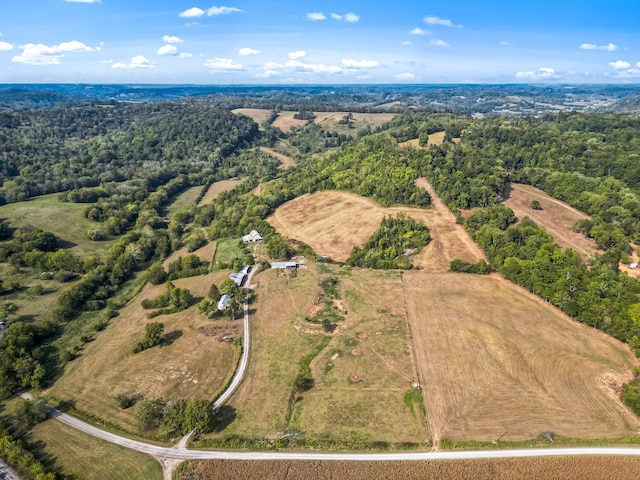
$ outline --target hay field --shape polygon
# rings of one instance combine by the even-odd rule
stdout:
[[[97,335],[96,339],[87,345],[78,358],[68,364],[63,374],[46,393],[62,400],[74,401],[78,409],[108,420],[130,431],[136,431],[137,427],[133,408],[122,410],[117,407],[113,397],[116,392],[142,395],[146,398],[211,398],[233,373],[237,359],[235,348],[230,344],[198,332],[198,327],[213,323],[199,314],[195,305],[184,311],[169,315],[158,316],[151,320],[146,319],[146,312],[140,305],[142,299],[156,297],[164,287],[147,284],[140,293],[122,309],[119,316],[111,320],[106,329]],[[170,344],[151,348],[135,355],[131,353],[134,346],[144,335],[144,325],[150,321],[159,321],[165,324],[165,334],[173,333],[177,338]],[[208,275],[175,280],[174,284],[181,288],[188,288],[197,300],[205,296],[212,282],[219,284],[227,277],[228,271],[220,271]],[[216,321],[216,326],[231,323],[226,321]],[[241,332],[242,323],[235,322]]]
[[[275,127],[279,128],[285,133],[290,132],[293,127],[299,126],[303,126],[308,122],[305,120],[294,119],[293,116],[298,112],[290,111],[280,111],[276,120],[271,124]]]
[[[219,181],[212,184],[198,204],[198,206],[202,206],[210,203],[221,193],[232,189],[239,185],[244,179],[239,179],[235,178],[231,179]]]
[[[281,164],[280,168],[285,169],[294,166],[294,160],[290,157],[281,153],[277,152],[271,148],[260,146],[259,150],[270,155],[279,160]]]
[[[170,204],[166,206],[164,210],[166,211],[169,218],[172,218],[175,213],[179,211],[187,210],[194,205],[196,200],[202,191],[203,185],[190,187],[175,195]]]
[[[237,417],[221,435],[239,435],[249,437],[271,437],[288,430],[303,430],[308,440],[326,436],[344,443],[354,435],[373,440],[422,443],[428,440],[425,421],[420,408],[416,407],[414,415],[403,400],[416,378],[409,346],[399,272],[342,269],[338,267],[310,265],[307,269],[299,269],[296,277],[288,279],[280,272],[268,269],[253,278],[258,283],[256,312],[252,319],[252,342],[251,359],[246,379],[231,400],[231,405],[236,408]],[[327,335],[319,325],[304,320],[314,308],[314,301],[320,293],[319,279],[333,274],[339,278],[345,320],[332,335]],[[315,386],[303,394],[290,411],[289,404],[300,361],[304,356],[323,346],[327,342],[310,364]]]
[[[430,193],[434,199],[434,207],[426,209],[403,207],[384,208],[370,199],[351,193],[340,191],[325,191],[304,195],[282,205],[267,220],[281,235],[304,242],[310,246],[320,255],[327,255],[334,260],[343,261],[348,258],[354,246],[361,246],[378,228],[385,215],[407,214],[417,220],[422,220],[431,230],[432,242],[414,258],[414,264],[429,271],[448,271],[451,259],[459,258],[474,262],[484,257],[481,250],[473,242],[461,226],[455,223],[455,218],[441,202],[438,204],[431,189]],[[419,185],[427,186],[423,178]]]
[[[555,238],[559,245],[564,248],[571,248],[586,257],[598,252],[595,242],[583,235],[573,231],[573,226],[578,220],[590,218],[588,215],[548,195],[538,188],[528,185],[512,183],[509,198],[502,203],[514,211],[519,220],[528,216]],[[529,205],[532,200],[538,200],[543,210],[533,210]]]
[[[636,480],[640,474],[640,459],[625,457],[563,457],[426,461],[366,462],[331,461],[249,461],[211,460],[190,462],[187,471],[178,476],[178,480],[234,480],[242,478],[248,480],[289,480],[321,478],[325,480],[428,480],[476,480],[480,479],[503,480],[525,479],[546,480],[601,480],[605,479],[618,480]]]
[[[192,252],[188,252],[188,247],[183,247],[179,249],[174,252],[162,262],[165,269],[168,268],[169,264],[173,262],[179,258],[179,257],[183,257],[192,253],[196,255],[200,260],[208,262],[212,262],[217,249],[217,242],[213,241],[212,243],[211,241],[204,246]],[[203,232],[207,237],[206,230],[202,229]]]
[[[241,108],[232,110],[232,113],[245,115],[249,117],[259,125],[269,116],[270,110],[264,109]]]
[[[403,275],[408,320],[432,438],[436,445],[442,437],[452,440],[519,440],[535,438],[545,431],[553,431],[556,435],[573,438],[622,437],[638,433],[640,422],[621,403],[613,390],[630,379],[631,368],[639,363],[627,347],[604,334],[574,321],[527,292],[496,276],[477,276],[465,274],[431,274],[412,271]]]

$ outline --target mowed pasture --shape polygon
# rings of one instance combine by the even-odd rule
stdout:
[[[398,115],[395,113],[352,113],[352,120],[353,128],[338,123],[348,112],[313,112],[316,116],[313,122],[328,130],[351,135],[368,126],[374,127],[386,123]],[[293,118],[297,111],[281,111],[276,119],[273,123],[273,126],[279,128],[286,133],[290,132],[293,127],[306,125],[307,121]],[[269,116],[271,110],[261,109],[240,108],[233,110],[233,113],[246,115],[259,124]]]
[[[548,195],[541,190],[530,185],[511,183],[509,197],[503,202],[505,206],[511,208],[520,220],[526,216],[533,220],[555,238],[558,244],[564,248],[571,248],[586,257],[595,254],[598,250],[594,241],[579,233],[573,231],[573,225],[580,220],[590,218],[588,215]],[[540,203],[541,210],[531,209],[530,204],[534,199]]]
[[[475,245],[461,226],[455,223],[455,218],[441,202],[428,209],[405,207],[384,208],[372,200],[355,194],[341,191],[322,191],[311,194],[304,195],[282,205],[267,220],[278,232],[286,237],[301,241],[309,245],[320,255],[327,255],[333,260],[344,261],[348,258],[354,246],[361,246],[379,227],[381,220],[386,216],[402,213],[424,222],[431,230],[432,242],[414,258],[414,264],[428,271],[448,272],[451,260],[458,258],[471,262],[475,262],[484,257],[481,250]],[[423,179],[417,183],[424,188],[429,184]],[[431,190],[432,197],[436,194]]]
[[[616,389],[631,378],[631,369],[639,363],[627,347],[604,334],[572,320],[531,294],[496,276],[478,276],[466,274],[435,274],[413,271],[402,275],[407,314],[432,440],[437,445],[440,439],[493,441],[533,439],[547,430],[568,438],[613,438],[637,434],[640,423],[619,401]]]
[[[451,479],[462,480],[492,479],[497,480],[531,479],[542,480],[600,480],[604,479],[635,480],[640,476],[640,460],[628,457],[573,457],[562,457],[487,459],[466,460],[353,462],[347,461],[249,461],[215,460],[192,461],[183,473],[178,476],[178,480],[234,480],[238,479],[255,480],[296,480],[306,478],[320,478],[327,480],[420,480],[428,479],[439,480]]]
[[[224,180],[213,183],[209,188],[198,204],[198,206],[206,205],[210,203],[221,193],[226,191],[231,190],[240,184],[244,180],[242,179],[235,178],[233,179]]]
[[[271,148],[260,146],[259,150],[272,156],[281,162],[280,168],[285,169],[292,167],[294,164],[293,158],[278,152]]]
[[[151,456],[122,447],[96,438],[64,424],[55,419],[50,419],[33,427],[29,435],[29,442],[35,444],[37,453],[46,457],[48,466],[65,474],[65,478],[75,478],[89,480],[111,480],[132,479],[161,480],[163,476],[161,464]]]
[[[250,438],[271,438],[290,430],[303,430],[308,441],[329,437],[339,444],[347,444],[354,437],[380,441],[425,443],[428,439],[425,422],[420,405],[415,405],[413,410],[403,402],[405,394],[410,391],[416,378],[408,342],[408,335],[399,273],[311,265],[291,278],[276,270],[267,270],[255,276],[253,282],[258,284],[255,314],[252,318],[252,335],[251,360],[246,378],[230,402],[236,410],[237,418],[219,436],[238,435]],[[316,308],[315,301],[321,292],[319,281],[328,276],[339,277],[340,302],[345,319],[332,334],[325,333],[320,325],[304,320]],[[310,364],[315,386],[301,395],[294,405],[290,403],[301,358],[312,353],[318,353]]]
[[[56,398],[74,402],[76,408],[114,423],[134,433],[137,429],[134,407],[124,410],[117,408],[114,395],[120,392],[133,395],[141,395],[149,399],[157,398],[172,399],[180,398],[199,399],[211,399],[234,372],[237,361],[237,352],[231,344],[219,341],[216,337],[206,336],[198,331],[199,327],[214,324],[197,311],[196,305],[176,314],[162,315],[149,320],[139,302],[146,298],[155,298],[165,286],[147,284],[140,293],[121,310],[119,316],[111,320],[107,328],[85,347],[80,356],[67,365],[64,373],[46,393]],[[179,279],[173,282],[178,288],[188,288],[198,301],[206,295],[212,282],[220,285],[227,277],[228,271],[220,271],[208,275]],[[151,321],[163,322],[165,334],[170,341],[134,355],[132,350],[136,343],[144,337],[144,326]],[[216,319],[215,326],[236,325],[241,333],[242,323]]]
[[[66,243],[63,247],[70,248],[71,252],[81,255],[101,253],[106,252],[114,240],[90,241],[85,233],[90,229],[100,227],[100,223],[89,220],[82,214],[91,204],[82,203],[62,202],[57,199],[58,194],[49,194],[28,199],[24,201],[0,206],[0,219],[6,219],[11,228],[33,230],[37,229],[50,232]]]

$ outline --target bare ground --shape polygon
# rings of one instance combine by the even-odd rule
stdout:
[[[434,274],[412,271],[403,275],[408,320],[433,443],[437,445],[442,437],[454,440],[520,440],[534,438],[545,430],[569,438],[620,437],[638,433],[640,425],[605,385],[611,380],[618,386],[631,378],[631,369],[639,362],[624,344],[574,321],[503,279],[463,274]]]
[[[258,147],[261,151],[270,155],[277,159],[281,162],[281,168],[286,169],[294,165],[294,160],[290,157],[276,151],[271,148],[260,146],[262,147]]]

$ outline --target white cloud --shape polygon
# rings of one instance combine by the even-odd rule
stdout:
[[[250,49],[252,48],[246,47],[242,47],[244,48],[240,48],[238,53],[242,56],[257,55],[261,53],[260,50]]]
[[[339,66],[331,65],[328,66],[323,64],[308,64],[301,62],[297,60],[289,60],[285,65],[285,67],[291,68],[299,72],[327,73],[340,73],[343,71]]]
[[[418,27],[416,27],[409,32],[410,35],[429,35],[432,33],[428,31]]]
[[[100,0],[64,0],[65,2],[74,3],[99,3],[102,1]]]
[[[178,49],[175,45],[167,44],[158,49],[157,51],[157,55],[177,55],[178,53]]]
[[[219,6],[211,6],[207,11],[207,16],[211,16],[227,14],[236,13],[245,13],[245,11],[235,7],[222,6],[218,7]]]
[[[42,44],[33,44],[31,43],[21,46],[23,50],[21,54],[17,55],[12,58],[13,62],[31,65],[59,65],[65,53],[72,52],[91,52],[100,50],[100,47],[90,47],[79,41],[74,40],[69,42],[63,42],[57,45],[49,46]]]
[[[349,23],[355,23],[359,21],[360,19],[360,17],[354,13],[352,12],[351,12],[344,15],[344,20]]]
[[[178,54],[179,58],[192,58],[193,56],[193,54],[189,53],[183,53],[185,52]]]
[[[553,68],[542,67],[535,71],[523,71],[517,72],[515,76],[518,78],[533,79],[531,80],[545,79],[558,78],[558,76]]]
[[[261,73],[254,75],[254,78],[271,78],[277,76],[278,76],[282,73],[276,70],[272,70],[266,69],[268,70],[265,70]]]
[[[400,44],[404,46],[409,46],[414,44],[410,41],[404,41]]]
[[[379,62],[372,60],[368,60],[364,59],[362,60],[346,59],[342,59],[342,63],[345,68],[375,68],[380,66]]]
[[[267,62],[261,67],[265,70],[273,70],[280,69],[284,68],[284,65],[274,62]]]
[[[599,45],[591,43],[582,43],[579,47],[580,49],[589,50],[599,50],[612,51],[616,51],[618,47],[616,44],[610,43],[606,45]]]
[[[409,80],[415,78],[415,76],[413,73],[405,72],[406,73],[402,73],[394,75],[394,78],[400,80]]]
[[[191,18],[200,17],[204,15],[205,11],[197,7],[193,7],[180,13],[179,14],[178,16],[184,18]]]
[[[499,44],[502,46],[509,46],[509,43],[505,41],[501,41]]]
[[[155,65],[154,65],[142,55],[138,55],[131,58],[130,62],[128,63],[117,62],[112,64],[112,69],[136,69],[141,68],[139,69],[155,68]]]
[[[450,43],[449,45],[446,41],[439,39],[435,40],[432,40],[429,44],[433,46],[446,47],[450,47]]]
[[[614,62],[609,62],[609,66],[617,70],[627,69],[631,67],[630,63],[626,61],[619,60]]]
[[[335,13],[331,13],[331,17],[336,20],[340,20],[344,17],[343,16]]]
[[[181,43],[184,41],[183,40],[176,36],[163,35],[162,39],[165,43],[172,44]]]
[[[325,20],[326,16],[321,12],[310,12],[312,13],[307,13],[306,18],[311,21],[318,21]]]
[[[9,42],[0,41],[0,51],[8,51],[13,49],[14,48],[12,44],[8,43]]]
[[[288,53],[288,57],[293,60],[295,60],[303,57],[306,56],[306,51],[302,50],[298,50],[300,51],[296,51]]]
[[[462,25],[454,25],[450,19],[446,19],[440,18],[436,16],[427,16],[422,20],[429,25],[434,25],[445,26],[453,28],[462,28]]]
[[[235,63],[232,59],[228,58],[215,57],[213,60],[209,60],[205,61],[203,65],[214,70],[229,71],[236,71],[243,70],[243,66],[241,64]]]

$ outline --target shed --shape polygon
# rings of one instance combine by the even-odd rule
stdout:
[[[228,294],[223,294],[218,303],[218,310],[224,310],[227,308],[231,298]]]
[[[638,263],[630,263],[629,266],[630,269],[634,269],[638,268]]]
[[[272,262],[271,264],[271,268],[279,269],[296,268],[297,268],[298,264],[297,262],[288,261],[285,261],[281,262]]]
[[[235,272],[230,274],[229,273],[229,278],[234,281],[235,284],[241,287],[246,277],[246,274],[241,272]]]

